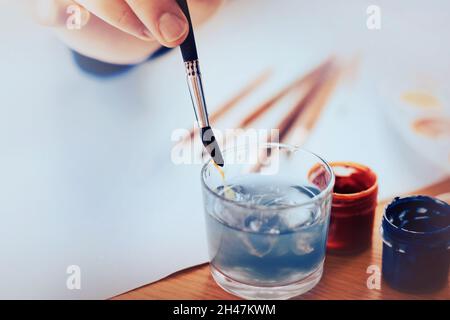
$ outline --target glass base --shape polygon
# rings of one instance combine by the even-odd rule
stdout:
[[[264,287],[253,286],[236,281],[226,276],[215,268],[214,266],[210,265],[211,273],[214,279],[219,286],[226,291],[241,298],[252,300],[285,300],[305,293],[315,287],[322,277],[323,271],[323,261],[316,270],[305,278],[297,282],[287,285],[282,286]]]

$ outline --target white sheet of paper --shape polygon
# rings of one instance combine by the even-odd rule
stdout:
[[[146,64],[121,77],[107,80],[96,79],[81,73],[73,63],[69,51],[47,30],[34,25],[10,3],[11,11],[0,10],[0,98],[0,255],[0,298],[107,298],[157,280],[181,269],[208,261],[200,184],[200,165],[176,166],[171,162],[171,134],[175,128],[192,128],[194,118],[187,90],[182,62],[178,51]],[[267,84],[241,104],[240,108],[250,107],[333,54],[349,57],[360,53],[362,65],[353,84],[339,87],[305,146],[329,160],[351,160],[370,165],[379,175],[381,199],[415,189],[444,177],[444,173],[422,159],[400,141],[386,123],[376,92],[377,83],[394,70],[385,68],[386,59],[409,59],[448,66],[449,47],[432,28],[448,28],[445,12],[429,3],[418,4],[382,1],[382,30],[370,32],[366,26],[366,6],[355,0],[344,4],[327,1],[290,1],[247,0],[230,2],[203,28],[196,32],[208,102],[211,111],[266,69],[271,68],[275,72]],[[67,290],[67,268],[72,264],[81,268],[81,290]],[[416,51],[418,41],[424,41],[423,52]],[[413,25],[410,19],[419,17],[423,24]]]

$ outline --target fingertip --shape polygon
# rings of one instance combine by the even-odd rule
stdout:
[[[80,13],[81,27],[82,27],[86,26],[89,22],[91,18],[91,13],[85,8],[81,6],[77,5],[80,11]]]
[[[158,26],[160,37],[160,42],[164,45],[168,47],[175,47],[181,44],[186,38],[189,32],[189,25],[187,20],[183,13],[179,13],[183,16],[169,12],[166,12],[160,16]]]
[[[166,42],[163,41],[160,43],[167,47],[172,48],[174,48],[179,46],[186,40],[189,31],[187,31],[184,35],[175,41],[166,43]]]
[[[76,24],[77,29],[86,26],[89,22],[92,14],[85,8],[70,0],[37,0],[35,7],[35,16],[38,23],[44,26],[55,27],[67,26],[69,24]]]

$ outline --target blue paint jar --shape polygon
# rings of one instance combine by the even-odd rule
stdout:
[[[450,205],[437,199],[426,196],[410,196],[401,198],[396,198],[386,207],[382,222],[381,230],[383,239],[382,272],[384,280],[392,287],[401,291],[418,292],[426,292],[433,291],[448,285],[448,277],[450,257]]]

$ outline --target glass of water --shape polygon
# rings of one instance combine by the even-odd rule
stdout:
[[[211,162],[204,166],[201,173],[203,189],[211,272],[214,279],[223,289],[235,295],[248,299],[286,299],[302,294],[313,288],[321,279],[325,254],[334,179],[333,172],[327,163],[317,155],[293,146],[271,143],[258,146],[235,147],[224,152],[225,166],[222,171]]]

